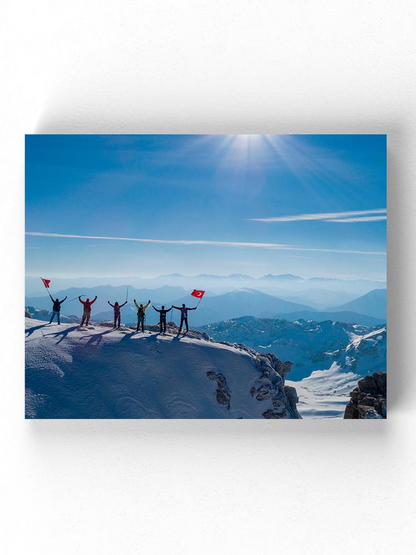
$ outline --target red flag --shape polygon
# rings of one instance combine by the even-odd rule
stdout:
[[[45,288],[49,288],[49,285],[51,280],[46,279],[42,278],[40,278],[42,281],[45,287]]]
[[[191,294],[191,295],[200,299],[202,298],[205,292],[206,291],[200,290],[195,290],[195,288]]]

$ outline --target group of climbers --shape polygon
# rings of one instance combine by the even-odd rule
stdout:
[[[154,310],[159,313],[159,317],[160,333],[166,333],[167,325],[167,320],[166,315],[173,309],[178,309],[181,313],[181,317],[179,331],[178,333],[180,333],[184,324],[186,325],[186,331],[189,332],[188,321],[188,310],[194,310],[198,307],[187,307],[183,303],[181,308],[173,305],[167,310],[163,304],[160,309],[159,309],[152,305]],[[138,331],[141,326],[141,330],[144,334],[144,328],[145,312],[151,302],[149,299],[148,303],[144,306],[143,304],[138,305],[135,299],[134,303],[138,311],[137,313],[138,321],[136,331]]]
[[[181,307],[173,305],[167,310],[163,304],[160,310],[152,305],[155,311],[159,313],[160,319],[160,333],[166,333],[166,315],[173,309],[179,310],[181,314],[179,333],[181,333],[184,324],[187,332],[189,331],[188,320],[188,311],[192,310],[196,310],[197,307],[187,307],[183,303]],[[78,299],[83,306],[83,314],[80,326],[88,326],[91,314],[91,307],[97,299],[97,296],[91,301],[88,297],[84,302],[79,295]],[[145,313],[151,302],[150,299],[146,305],[141,304],[139,306],[134,298],[134,303],[137,309],[137,325],[136,332],[140,331],[144,332]],[[120,328],[121,324],[121,308],[127,304],[127,299],[122,305],[117,302],[113,304],[107,301],[109,305],[113,308],[114,314],[114,320],[113,329]],[[61,305],[66,299],[66,297],[60,301],[51,297],[53,304],[53,311],[49,324],[57,315],[58,326],[60,323],[60,311]]]

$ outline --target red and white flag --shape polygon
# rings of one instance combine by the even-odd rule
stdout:
[[[49,285],[51,280],[46,279],[42,278],[40,278],[42,281],[45,287],[45,288],[49,288]]]
[[[205,291],[201,290],[196,290],[195,288],[191,294],[191,295],[197,298],[202,299],[203,295],[204,295]]]

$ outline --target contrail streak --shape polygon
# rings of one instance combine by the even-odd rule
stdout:
[[[386,252],[372,251],[345,250],[318,248],[314,248],[295,246],[273,243],[238,242],[222,241],[184,240],[153,239],[143,238],[115,237],[84,235],[63,234],[39,232],[26,232],[28,236],[56,238],[85,239],[92,240],[123,241],[143,243],[177,245],[186,245],[232,247],[242,248],[252,248],[269,249],[291,251],[324,252],[333,253],[371,255],[384,256]]]
[[[329,213],[316,213],[274,217],[260,218],[250,218],[249,221],[267,222],[265,223],[282,222],[305,221],[317,221],[321,220],[326,221],[342,221],[346,222],[367,221],[376,221],[375,219],[367,220],[359,218],[352,218],[355,217],[363,217],[378,214],[385,214],[387,209],[383,208],[384,209],[378,209],[358,211],[339,212]]]

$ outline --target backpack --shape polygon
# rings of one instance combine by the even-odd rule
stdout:
[[[139,308],[138,311],[138,316],[139,318],[143,318],[145,314],[145,313],[143,308]]]

